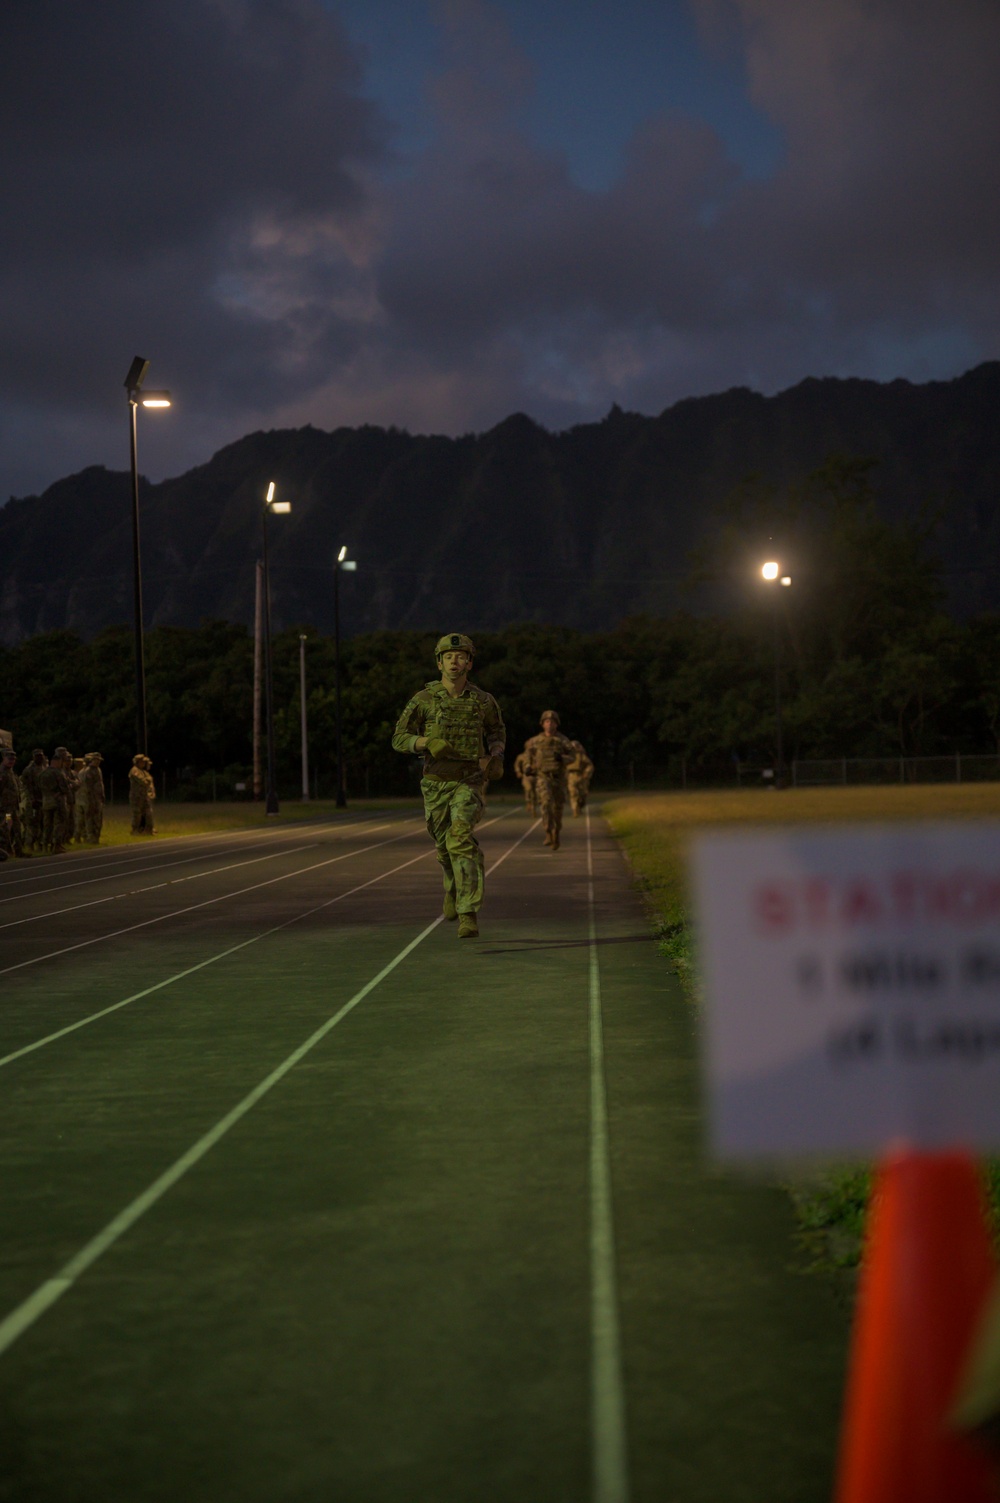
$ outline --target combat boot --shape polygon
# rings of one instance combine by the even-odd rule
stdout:
[[[458,939],[478,937],[479,933],[476,913],[464,913],[459,916]]]
[[[451,921],[455,920],[458,916],[455,897],[453,893],[446,891],[444,895],[443,904],[443,915],[446,920]]]
[[[558,833],[553,835],[551,842],[551,847],[553,851],[559,850],[560,842]]]
[[[543,844],[546,845],[552,845],[552,835],[550,831],[546,830],[544,835]]]

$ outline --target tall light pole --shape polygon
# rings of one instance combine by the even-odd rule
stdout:
[[[160,409],[172,406],[169,391],[142,391],[150,361],[136,355],[131,364],[125,382],[129,407],[130,464],[131,472],[132,508],[135,659],[136,689],[136,734],[137,752],[147,754],[148,744],[145,691],[143,621],[140,549],[137,448],[137,409],[140,404],[145,408]]]
[[[300,710],[301,734],[302,801],[310,801],[309,787],[308,746],[307,723],[305,646],[307,639],[306,634],[299,634],[300,650]]]
[[[779,597],[776,588],[773,598],[774,687],[775,693],[776,739],[775,788],[785,788],[781,691],[781,667]],[[782,573],[780,564],[774,560],[763,563],[760,574],[770,585],[791,586],[791,576]]]
[[[341,682],[340,669],[340,626],[339,603],[339,579],[341,571],[355,572],[357,568],[356,560],[347,560],[347,546],[343,545],[340,550],[334,565],[335,646],[335,709],[337,782],[336,807],[341,808],[346,807],[345,773],[342,746]]]
[[[266,815],[277,815],[279,811],[275,777],[275,753],[270,594],[267,519],[269,512],[276,514],[288,514],[291,510],[291,502],[275,500],[275,483],[270,481],[262,509],[262,546],[264,585],[265,683],[265,697],[267,764],[265,802]]]

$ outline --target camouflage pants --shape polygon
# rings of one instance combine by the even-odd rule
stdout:
[[[86,823],[88,806],[77,797],[73,807],[73,840],[82,843],[85,837]]]
[[[560,775],[538,773],[536,780],[536,792],[538,800],[538,811],[547,835],[557,839],[561,830],[566,790],[565,778]]]
[[[436,847],[437,859],[442,868],[445,894],[453,898],[458,913],[477,913],[482,904],[484,887],[484,863],[481,849],[472,831],[484,813],[485,799],[480,787],[464,782],[424,777],[421,782],[427,828]]]
[[[64,799],[57,806],[43,808],[40,840],[42,849],[54,851],[63,850],[67,836],[68,810]]]
[[[42,840],[42,817],[43,813],[41,803],[36,803],[29,802],[26,811],[26,827],[27,843],[33,848],[37,850],[41,848]]]
[[[528,777],[526,776],[521,778],[522,787],[524,791],[526,809],[529,815],[534,818],[536,814],[536,799],[535,782],[534,777]]]
[[[140,801],[130,801],[131,807],[131,833],[152,835],[154,831],[153,813],[151,801],[147,798]]]
[[[84,834],[86,840],[94,844],[99,843],[102,831],[104,807],[103,803],[92,803],[86,807]]]
[[[19,810],[15,809],[0,812],[0,845],[8,854],[20,857],[23,853],[23,835]]]
[[[568,773],[567,778],[569,799],[573,815],[577,817],[586,806],[587,800],[588,783],[584,775],[580,774]]]

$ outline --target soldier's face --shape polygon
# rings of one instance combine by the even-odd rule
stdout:
[[[468,674],[472,659],[465,650],[448,650],[442,654],[441,662],[443,675],[451,679],[458,679]]]
[[[557,723],[552,717],[546,717],[542,724],[542,728],[545,735],[552,736],[556,733]]]

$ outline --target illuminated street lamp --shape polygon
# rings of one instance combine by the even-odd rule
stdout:
[[[132,497],[136,698],[136,732],[137,752],[145,754],[148,750],[144,665],[143,620],[140,550],[136,414],[138,406],[155,409],[169,408],[172,404],[169,391],[144,391],[143,387],[150,361],[136,355],[125,380],[129,409],[130,457]]]
[[[268,514],[284,515],[291,512],[291,502],[275,500],[275,483],[270,481],[262,509],[262,542],[264,586],[265,682],[267,761],[265,800],[265,811],[267,815],[278,815],[279,809],[275,778],[275,751],[270,598],[267,520]]]
[[[341,571],[355,572],[357,568],[357,561],[347,559],[347,546],[343,545],[340,550],[334,565],[335,648],[335,710],[337,778],[336,808],[346,807],[346,797],[345,776],[342,743],[340,653],[339,579]]]
[[[774,787],[781,788],[785,787],[785,769],[784,764],[781,686],[780,625],[778,605],[779,596],[775,593],[773,601],[773,629],[775,704],[776,728],[776,761]],[[761,575],[767,583],[787,587],[792,583],[790,575],[783,574],[780,564],[772,560],[764,563],[761,568]]]

